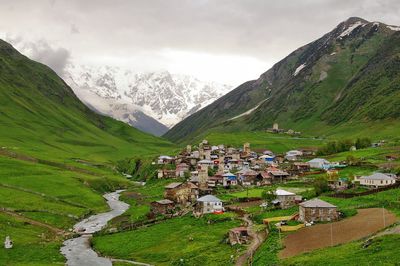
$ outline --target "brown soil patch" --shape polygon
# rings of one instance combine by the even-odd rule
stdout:
[[[258,206],[264,202],[261,200],[255,200],[257,201],[241,202],[236,203],[229,205],[228,206],[228,207],[232,207],[245,208],[249,207]]]
[[[396,216],[392,213],[382,208],[370,208],[368,209],[359,209],[358,214],[350,218],[337,222],[325,224],[320,224],[310,227],[303,228],[298,231],[287,236],[284,240],[284,244],[285,248],[279,253],[279,258],[285,258],[297,255],[301,253],[308,252],[317,249],[332,246],[357,240],[368,236],[396,222],[397,220]]]

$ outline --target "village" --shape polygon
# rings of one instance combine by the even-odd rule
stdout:
[[[188,146],[181,153],[174,157],[162,155],[153,164],[158,166],[157,178],[172,180],[164,189],[164,199],[151,202],[151,212],[155,215],[168,215],[173,216],[182,215],[192,212],[193,216],[198,217],[207,214],[219,215],[225,212],[241,212],[241,203],[236,204],[219,198],[219,195],[223,196],[226,191],[247,191],[245,206],[257,205],[262,208],[271,210],[288,209],[297,206],[298,210],[294,215],[264,219],[263,223],[268,225],[272,223],[282,231],[294,231],[304,227],[308,227],[319,222],[331,222],[340,220],[343,216],[336,206],[318,198],[307,198],[280,187],[288,184],[302,182],[310,175],[320,174],[324,176],[329,190],[334,194],[347,196],[346,191],[362,190],[364,194],[372,193],[376,190],[385,190],[397,185],[398,177],[393,174],[376,172],[370,175],[349,177],[340,175],[340,170],[347,167],[346,161],[332,162],[315,156],[316,150],[312,149],[289,150],[284,154],[275,154],[269,150],[252,150],[250,143],[244,143],[242,148],[226,147],[222,145],[213,145],[204,139],[197,147]],[[242,226],[229,230],[229,241],[232,245],[250,243],[255,236],[250,228],[248,219],[244,219]],[[247,192],[253,189],[265,189],[265,194],[261,197],[252,198]]]

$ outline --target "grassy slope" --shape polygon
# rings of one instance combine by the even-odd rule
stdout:
[[[362,241],[358,241],[342,245],[337,247],[318,250],[299,256],[283,260],[279,260],[277,255],[281,247],[278,235],[274,230],[270,239],[263,244],[254,256],[254,265],[319,265],[329,263],[328,265],[341,265],[345,262],[346,265],[360,265],[358,262],[361,257],[366,256],[364,261],[368,261],[367,258],[371,259],[375,256],[374,262],[380,262],[385,258],[392,256],[387,262],[398,261],[397,252],[392,247],[398,242],[398,236],[388,236],[383,238],[384,244],[381,246],[381,240],[374,240],[375,248],[361,249]],[[388,209],[400,217],[400,188],[387,191],[375,194],[348,199],[340,199],[323,196],[320,198],[337,206],[343,212],[347,215],[352,215],[356,214],[356,209],[361,208],[383,207]],[[291,209],[260,213],[256,217],[256,221],[261,222],[262,218],[279,216],[292,214],[296,212],[296,207]],[[282,234],[281,237],[284,238],[286,234]],[[389,263],[388,265],[394,265]]]
[[[93,241],[95,249],[101,253],[109,256],[134,260],[159,265],[179,265],[180,259],[184,259],[184,265],[226,265],[230,259],[230,255],[235,255],[237,249],[232,247],[223,241],[228,230],[239,225],[238,221],[230,221],[218,222],[211,224],[207,224],[206,219],[199,219],[187,217],[175,218],[167,221],[150,227],[132,231],[96,237]],[[188,239],[192,237],[193,241]]]
[[[172,145],[168,142],[137,130],[121,122],[95,114],[80,102],[69,87],[51,70],[47,67],[23,56],[6,43],[0,41],[0,145],[21,153],[28,154],[42,159],[61,160],[72,158],[82,158],[88,160],[103,161],[114,160],[137,155],[157,154],[160,150],[172,149]]]
[[[0,250],[0,264],[3,265],[39,265],[37,266],[58,265],[63,264],[64,259],[59,252],[60,242],[58,238],[49,230],[42,227],[26,224],[23,220],[0,213],[0,236],[1,240],[4,240],[5,236],[10,235],[14,243],[14,248],[7,250],[2,247]]]
[[[160,153],[171,151],[174,147],[170,142],[139,131],[121,122],[95,114],[80,102],[69,87],[50,69],[21,55],[8,44],[0,40],[0,207],[19,214],[20,219],[0,211],[0,238],[3,242],[6,235],[10,235],[15,244],[13,250],[0,249],[0,265],[49,265],[55,263],[63,263],[64,259],[58,252],[62,239],[56,237],[45,227],[24,222],[25,217],[62,229],[68,229],[81,218],[92,213],[107,211],[108,207],[101,195],[106,191],[130,186],[130,182],[115,172],[113,162],[128,157],[154,156]]]
[[[249,81],[246,86],[235,89],[233,93],[223,97],[194,115],[189,117],[170,130],[165,136],[174,141],[191,140],[197,136],[218,133],[261,130],[271,127],[272,123],[279,122],[282,128],[290,128],[314,136],[325,136],[333,138],[368,136],[375,139],[396,137],[400,127],[398,106],[399,98],[398,76],[399,70],[400,34],[391,32],[382,24],[377,28],[371,23],[354,31],[351,36],[343,39],[335,38],[342,30],[337,28],[320,39],[296,50],[265,73],[256,81]],[[229,107],[242,104],[242,98],[232,96],[250,92],[254,94],[259,93],[258,100],[267,99],[262,105],[249,115],[233,120],[227,120],[246,110]],[[295,68],[306,61],[308,66],[296,76],[292,76]],[[264,97],[260,96],[262,92],[269,91]],[[247,110],[257,105],[253,103],[252,107],[247,105]],[[326,73],[326,77],[322,78],[322,73]]]
[[[317,147],[322,146],[325,142],[325,140],[315,139],[306,137],[302,138],[291,137],[287,135],[281,134],[278,135],[259,131],[260,132],[245,132],[223,133],[211,133],[205,136],[206,139],[215,144],[220,144],[231,145],[235,147],[240,147],[246,142],[250,142],[252,149],[268,149],[274,152],[279,153],[283,153],[289,150],[298,148]]]
[[[291,258],[286,260],[281,263],[283,265],[330,265],[334,266],[345,265],[398,265],[400,258],[397,252],[393,252],[398,249],[398,244],[400,240],[400,235],[389,235],[374,239],[371,245],[366,248],[363,248],[363,241],[357,241],[335,247],[319,250],[309,253]]]

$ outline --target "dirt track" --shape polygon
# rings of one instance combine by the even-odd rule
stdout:
[[[325,224],[321,224],[301,229],[295,233],[288,235],[284,240],[284,244],[285,248],[279,253],[279,258],[284,258],[294,256],[298,254],[321,248],[332,246],[356,240],[370,235],[396,222],[397,218],[394,214],[381,208],[372,208],[368,209],[359,209],[358,214],[350,218],[337,222]]]

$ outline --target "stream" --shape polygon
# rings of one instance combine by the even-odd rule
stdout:
[[[109,212],[93,215],[81,221],[74,225],[74,231],[81,236],[64,241],[63,246],[60,251],[66,257],[67,261],[66,265],[71,266],[112,266],[112,259],[100,257],[91,247],[90,242],[92,234],[104,228],[110,220],[124,213],[129,208],[129,204],[126,203],[119,200],[120,193],[124,190],[117,190],[117,191],[103,195],[106,200],[111,210]]]

